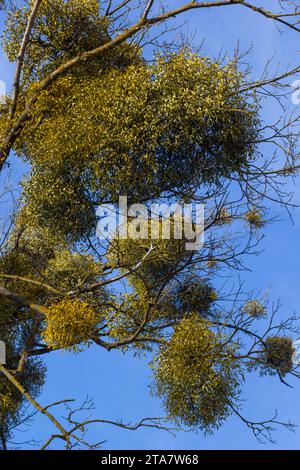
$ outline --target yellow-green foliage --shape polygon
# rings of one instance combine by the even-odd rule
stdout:
[[[25,78],[41,77],[60,64],[62,60],[66,60],[72,58],[81,52],[92,49],[108,40],[107,23],[99,15],[99,0],[53,0],[49,2],[42,2],[35,20],[32,36],[27,48],[25,60]],[[21,8],[13,8],[7,16],[4,46],[10,60],[15,61],[25,29],[27,20],[34,2],[31,0]]]
[[[120,294],[110,305],[114,304],[114,308],[111,308],[107,314],[106,320],[109,327],[109,335],[115,339],[120,340],[131,337],[143,323],[146,317],[148,322],[143,328],[143,336],[151,336],[155,330],[155,338],[163,337],[164,332],[159,329],[160,325],[173,322],[176,323],[181,319],[189,314],[194,318],[197,312],[200,319],[210,315],[212,303],[216,300],[217,294],[213,289],[204,279],[198,278],[188,278],[177,283],[175,282],[166,288],[158,300],[156,291],[148,290],[143,282],[134,282],[134,292],[127,294]],[[132,346],[137,349],[151,350],[153,346],[149,343],[140,341]]]
[[[143,325],[142,336],[155,336],[155,338],[163,337],[164,333],[158,329],[153,329],[162,323],[175,320],[177,316],[177,310],[172,303],[167,301],[155,306],[155,295],[152,297],[143,283],[137,283],[134,287],[134,292],[129,294],[127,293],[120,295],[114,301],[114,307],[109,309],[106,321],[108,325],[110,337],[119,341],[133,336],[147,318],[147,323]],[[125,345],[123,349],[133,348],[136,351],[152,351],[154,343],[139,341],[130,345]]]
[[[227,174],[246,162],[253,149],[246,141],[253,130],[255,112],[239,93],[242,78],[233,65],[223,67],[195,55],[183,52],[168,58],[158,58],[153,67],[142,63],[129,66],[125,70],[113,68],[105,72],[101,71],[95,76],[64,77],[43,94],[39,101],[38,112],[48,111],[47,118],[27,143],[29,147],[29,155],[35,162],[46,163],[50,161],[57,163],[68,162],[78,167],[88,165],[91,181],[97,189],[100,179],[107,186],[113,183],[109,177],[111,175],[121,191],[130,176],[141,190],[141,182],[153,186],[158,183],[166,188],[177,185],[184,177],[186,184],[192,175],[198,179],[214,177],[219,174]]]
[[[20,409],[22,402],[22,396],[14,386],[3,376],[0,380],[0,431],[5,431],[9,429],[17,418],[18,410]]]
[[[151,240],[141,240],[126,238],[128,239],[116,239],[111,244],[108,256],[109,261],[116,267],[120,267],[124,270],[134,267],[142,261],[138,269],[136,270],[137,274],[130,275],[129,279],[132,285],[137,286],[142,282],[146,284],[149,288],[157,288],[163,280],[175,270],[177,265],[190,255],[190,251],[187,251],[185,247],[185,241],[172,239],[168,240]],[[155,248],[148,254],[151,244]]]
[[[31,121],[25,125],[16,149],[34,164],[30,182],[25,187],[25,197],[29,222],[52,224],[60,231],[73,232],[79,237],[92,230],[94,217],[94,202],[109,199],[116,201],[120,194],[127,194],[130,200],[140,201],[178,190],[189,198],[202,182],[215,183],[223,176],[229,176],[236,170],[246,167],[254,152],[251,142],[257,126],[256,108],[247,102],[240,89],[243,79],[233,63],[223,66],[186,51],[164,57],[158,57],[152,66],[134,58],[127,67],[111,65],[108,60],[105,68],[98,67],[97,72],[69,74],[62,77],[41,94],[31,114]],[[122,56],[122,51],[115,49],[115,57]]]
[[[243,308],[243,312],[252,317],[258,318],[262,318],[266,316],[267,314],[266,308],[259,302],[255,300],[251,300],[246,303]]]
[[[149,307],[150,300],[145,289],[138,288],[135,293],[120,295],[118,302],[115,298],[115,306],[110,308],[106,312],[107,315],[106,320],[109,330],[109,336],[115,340],[121,341],[125,338],[129,338],[135,333],[142,323]],[[128,349],[129,347],[138,350],[151,350],[153,346],[149,343],[138,342],[129,346],[124,346],[124,350]],[[151,326],[156,318],[152,311],[148,319],[149,323],[145,327],[142,334],[147,336],[149,325],[151,329]]]
[[[31,278],[35,278],[37,265],[33,263],[31,258],[24,252],[17,250],[11,250],[3,254],[0,258],[0,273],[15,276],[22,276]],[[20,281],[18,280],[10,279],[6,281],[6,286],[14,292],[24,295],[30,299],[37,298],[41,293],[41,289],[39,286]]]
[[[3,140],[5,133],[7,122],[7,117],[6,108],[4,105],[0,103],[0,137],[1,141]]]
[[[12,395],[11,389],[10,391],[9,389],[9,384],[6,384],[7,388],[7,390],[4,390],[0,392],[0,424],[2,420],[2,416],[5,416],[7,412],[9,412],[13,414],[15,414],[18,404]],[[2,389],[5,387],[1,387]]]
[[[48,345],[54,348],[60,348],[70,350],[77,351],[79,343],[88,343],[91,338],[95,335],[95,330],[101,319],[101,313],[97,312],[88,304],[77,299],[65,299],[54,303],[49,306],[45,315],[45,327],[42,333],[44,339]]]
[[[245,219],[248,223],[251,226],[258,229],[263,227],[265,225],[265,221],[263,220],[261,212],[256,208],[251,208],[245,215]]]
[[[23,249],[25,249],[41,257],[52,257],[54,251],[60,249],[64,249],[67,245],[63,237],[57,231],[49,229],[43,224],[39,226],[30,225],[26,224],[27,218],[26,211],[27,207],[22,207],[17,216],[15,227],[15,231],[12,235],[11,240],[12,244],[17,237],[19,246]]]
[[[34,230],[39,230],[41,226],[50,233],[64,234],[66,241],[72,241],[82,237],[85,233],[90,233],[95,226],[95,216],[93,204],[88,199],[85,194],[84,185],[78,176],[73,173],[66,165],[63,171],[58,175],[49,169],[37,171],[33,171],[30,180],[23,183],[24,189],[24,201],[26,205],[23,210],[22,217],[24,222],[27,226],[31,225]]]
[[[44,273],[43,273],[47,280],[54,282],[58,287],[68,289],[75,288],[79,285],[85,282],[90,281],[96,277],[99,270],[99,268],[93,259],[91,255],[77,253],[73,253],[67,250],[55,252],[55,257],[50,260]]]
[[[165,408],[170,417],[182,424],[209,432],[214,428],[219,426],[229,414],[230,410],[228,403],[238,392],[238,366],[234,354],[234,350],[222,344],[222,337],[210,330],[208,324],[202,321],[196,316],[192,316],[183,320],[175,329],[172,339],[162,348],[154,365],[156,390],[158,395],[163,398]]]
[[[292,358],[295,351],[293,344],[293,340],[291,338],[287,337],[274,336],[274,337],[271,336],[266,339],[265,343],[266,347],[262,357],[262,363],[267,369],[276,370],[281,374],[284,375],[291,371],[293,367],[293,362]]]

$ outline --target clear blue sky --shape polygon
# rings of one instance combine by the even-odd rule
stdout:
[[[151,376],[147,367],[147,358],[141,360],[113,351],[109,353],[93,347],[80,355],[55,352],[46,359],[48,369],[46,385],[39,401],[44,404],[64,398],[76,398],[79,402],[88,394],[94,398],[96,408],[94,412],[94,417],[112,419],[137,420],[145,416],[159,416],[163,414],[158,400],[150,396],[149,385],[151,381]],[[259,77],[265,65],[266,60],[275,54],[274,66],[280,62],[283,69],[288,65],[299,65],[299,55],[297,51],[296,34],[285,30],[283,37],[273,23],[250,12],[245,12],[240,8],[220,8],[186,15],[187,25],[183,28],[185,32],[196,33],[195,46],[205,39],[204,52],[216,57],[222,48],[230,55],[239,40],[241,49],[246,49],[253,43],[253,51],[249,58],[253,71],[253,77]],[[295,222],[294,226],[284,212],[281,216],[280,221],[266,228],[264,232],[266,236],[261,245],[264,251],[259,257],[249,258],[248,265],[252,271],[241,275],[250,290],[256,288],[263,290],[271,286],[271,295],[274,300],[280,298],[283,304],[282,317],[300,309],[299,290],[300,233],[299,210],[295,210],[293,214]],[[96,425],[89,435],[96,441],[107,439],[104,449],[256,449],[263,448],[300,449],[300,429],[293,433],[280,429],[274,436],[278,439],[275,446],[258,444],[248,429],[236,418],[231,418],[214,436],[208,437],[193,433],[178,433],[175,439],[163,431],[143,430],[134,432],[118,430],[112,427]],[[284,421],[290,419],[300,426],[300,412],[299,399],[300,383],[295,385],[295,389],[290,389],[281,384],[274,378],[261,378],[253,374],[247,381],[244,390],[244,413],[250,418],[257,419],[270,418],[276,408]],[[37,434],[42,440],[50,435],[48,422],[42,417],[37,419],[26,435],[26,439]],[[0,80],[11,83],[12,69],[1,52],[0,59]],[[266,117],[275,116],[277,111],[271,104],[264,111]],[[300,189],[290,186],[295,192],[295,201],[300,203]],[[25,436],[20,432],[15,440],[23,441]],[[264,1],[264,6],[273,5],[273,1]]]

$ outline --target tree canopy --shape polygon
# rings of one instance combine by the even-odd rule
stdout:
[[[15,163],[24,160],[30,169],[21,182],[22,188],[18,203],[2,236],[0,258],[0,337],[7,345],[7,365],[0,365],[0,433],[2,449],[7,448],[16,427],[26,419],[26,402],[41,411],[37,398],[46,376],[42,357],[57,349],[81,353],[92,344],[106,350],[132,351],[137,357],[149,354],[153,373],[152,393],[161,399],[166,415],[156,428],[164,428],[162,422],[210,433],[219,428],[232,413],[241,418],[258,438],[273,439],[270,433],[275,420],[247,421],[240,408],[243,384],[249,372],[275,375],[283,384],[291,377],[300,377],[293,359],[293,338],[299,333],[296,316],[276,320],[277,309],[253,293],[246,294],[240,284],[225,295],[219,288],[218,275],[227,270],[243,270],[245,255],[255,252],[261,230],[267,222],[267,204],[270,200],[289,208],[289,194],[282,189],[287,177],[295,175],[298,169],[298,149],[292,119],[266,125],[261,116],[262,97],[281,99],[271,87],[296,71],[254,81],[241,65],[242,58],[214,60],[184,43],[173,48],[163,45],[163,27],[172,18],[194,9],[237,5],[273,21],[298,33],[298,9],[291,4],[290,16],[271,12],[242,1],[214,2],[185,2],[176,10],[161,9],[156,1],[101,2],[97,0],[31,0],[27,2],[5,3],[6,28],[3,37],[3,47],[9,60],[16,63],[16,73],[11,93],[0,107],[0,160],[4,173],[11,153],[15,154]],[[205,241],[200,250],[186,250],[185,240],[151,235],[144,239],[114,238],[106,242],[97,237],[97,207],[102,204],[116,204],[121,195],[126,195],[129,203],[205,203]],[[61,425],[47,408],[46,416],[55,424],[68,449],[78,445],[94,447],[85,441],[83,429],[89,422],[66,420],[71,429]],[[151,58],[144,50],[143,40],[157,24],[161,28],[158,35],[162,43],[153,45]],[[266,158],[261,145],[271,143],[274,152]],[[47,448],[58,436],[53,434],[43,448]],[[136,427],[150,425],[147,420]]]

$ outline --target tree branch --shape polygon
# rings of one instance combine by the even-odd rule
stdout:
[[[29,42],[31,33],[34,23],[36,17],[40,6],[43,0],[36,0],[34,4],[31,12],[28,19],[25,31],[23,38],[17,58],[17,63],[14,81],[13,84],[13,93],[12,102],[10,106],[9,113],[9,120],[12,120],[14,117],[17,105],[20,89],[20,82],[23,64],[27,46]]]

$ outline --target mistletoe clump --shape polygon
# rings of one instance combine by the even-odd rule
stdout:
[[[286,337],[279,337],[281,336],[274,337],[271,336],[266,339],[265,344],[265,350],[263,354],[262,361],[264,368],[271,373],[275,370],[279,372],[281,375],[285,375],[292,370],[293,366],[293,355],[295,351],[292,338]]]
[[[42,2],[35,20],[35,30],[28,47],[24,66],[26,79],[40,78],[59,65],[61,61],[70,59],[78,54],[96,47],[108,40],[107,23],[99,17],[99,0],[54,0],[50,3]],[[5,51],[12,62],[16,59],[24,33],[30,12],[30,10],[26,5],[20,8],[16,7],[8,12],[4,40]],[[30,0],[29,3],[31,7],[34,2]]]
[[[47,268],[44,273],[44,275],[47,279],[52,281],[54,284],[64,288],[74,288],[96,278],[99,268],[93,259],[91,255],[84,254],[73,252],[66,250],[62,250],[56,252],[54,257],[48,262]]]
[[[255,300],[250,300],[244,305],[243,312],[252,317],[257,318],[263,318],[267,315],[266,309],[261,303]]]
[[[197,275],[190,275],[173,282],[173,284],[166,291],[157,305],[160,316],[170,319],[179,319],[189,314],[198,314],[200,318],[205,318],[212,314],[212,307],[218,296],[216,291],[210,284],[207,279]]]
[[[126,194],[131,202],[158,198],[164,194],[171,196],[179,192],[189,201],[202,184],[219,185],[224,177],[228,178],[237,171],[247,171],[249,163],[255,154],[254,137],[257,133],[258,120],[256,104],[250,104],[240,91],[244,78],[233,63],[224,66],[187,51],[156,58],[152,66],[142,61],[131,51],[132,58],[126,66],[113,64],[107,59],[105,67],[97,67],[98,72],[64,76],[39,95],[32,120],[24,125],[15,149],[32,165],[30,180],[24,187],[24,199],[28,216],[28,224],[50,224],[75,239],[91,233],[96,226],[95,201],[106,201],[117,202],[120,194]],[[115,55],[120,56],[120,51],[114,50]]]
[[[223,345],[221,336],[211,331],[206,322],[202,321],[195,315],[182,320],[176,328],[173,336],[170,342],[163,346],[154,364],[156,392],[163,399],[166,410],[170,417],[181,424],[207,432],[211,432],[213,428],[218,428],[230,413],[229,400],[238,395],[238,386],[239,380],[238,367],[234,355],[234,350]]]
[[[265,221],[263,220],[261,212],[256,208],[251,208],[245,215],[245,219],[250,226],[254,228],[258,229],[262,228],[265,224]]]
[[[100,319],[100,314],[94,311],[89,304],[78,299],[64,299],[50,305],[45,313],[45,319],[46,325],[43,331],[42,336],[49,346],[55,349],[61,348],[62,349],[77,351],[80,343],[88,343],[95,335],[95,331]]]
[[[213,302],[217,300],[217,293],[208,282],[200,277],[197,276],[193,277],[189,277],[185,279],[183,283],[178,286],[178,292],[177,299],[178,297],[179,308],[184,312],[193,311],[203,315],[207,314]]]

